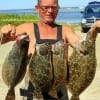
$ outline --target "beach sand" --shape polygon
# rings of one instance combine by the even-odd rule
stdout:
[[[100,50],[100,35],[98,35],[96,43],[96,49],[97,63],[96,73],[93,81],[88,88],[84,91],[83,92],[80,96],[80,100],[100,100],[100,52],[99,54]],[[8,90],[8,88],[5,84],[2,79],[2,64],[6,55],[9,50],[10,46],[11,48],[12,42],[5,44],[1,46],[0,47],[0,100],[5,100],[5,97]],[[24,79],[21,83],[16,86],[15,90],[16,96],[16,100],[21,100],[21,98],[19,94],[19,88],[24,85],[23,84]],[[71,95],[69,91],[68,90],[69,97],[69,99]]]

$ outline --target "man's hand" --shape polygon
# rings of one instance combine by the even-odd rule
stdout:
[[[89,31],[89,32],[91,39],[96,40],[97,33],[100,33],[100,21],[96,21],[92,26]]]
[[[97,21],[93,24],[92,28],[93,27],[96,32],[96,33],[100,33],[100,20],[98,21]]]
[[[2,27],[1,26],[0,33],[0,39],[1,43],[8,42],[6,41],[14,40],[16,36],[16,27],[12,25],[8,24],[9,25],[6,25]]]

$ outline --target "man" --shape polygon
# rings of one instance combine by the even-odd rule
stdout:
[[[55,19],[58,13],[59,7],[58,0],[38,0],[38,4],[35,7],[36,10],[40,17],[40,21],[36,24],[30,23],[25,23],[20,25],[16,27],[11,25],[6,25],[1,28],[1,32],[5,38],[6,39],[2,38],[2,43],[5,43],[9,41],[14,40],[14,37],[18,35],[24,34],[25,33],[29,35],[30,41],[29,47],[28,54],[30,57],[33,53],[34,54],[35,49],[35,45],[37,41],[36,34],[38,33],[40,35],[40,39],[45,40],[56,40],[57,38],[58,33],[60,32],[62,39],[64,42],[70,44],[71,47],[75,48],[79,48],[80,38],[79,36],[75,34],[74,30],[69,26],[68,25],[64,25],[62,26],[58,25],[55,23]],[[89,33],[90,38],[93,40],[97,39],[96,38],[96,34],[100,28],[100,21],[97,21],[90,30]],[[58,94],[58,98],[61,100],[68,100],[66,88],[66,86],[62,85],[61,86],[58,90],[59,90],[57,94]],[[28,86],[26,87],[30,90],[28,91],[33,91],[33,87],[29,81],[28,82],[28,78],[27,77],[26,82]],[[45,100],[52,100],[50,96],[47,94],[43,94]],[[68,57],[68,53],[67,55],[68,49],[67,47],[66,50],[66,54],[65,56],[67,61]],[[33,100],[28,97],[27,100]],[[59,26],[61,27],[59,29]],[[29,85],[30,83],[30,87]],[[66,92],[63,92],[64,91]]]

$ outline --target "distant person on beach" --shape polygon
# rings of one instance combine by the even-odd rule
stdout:
[[[55,23],[55,19],[58,13],[59,9],[59,5],[58,0],[38,0],[37,5],[35,7],[37,13],[39,14],[40,20],[37,24],[31,23],[33,22],[27,23],[26,23],[16,26],[10,25],[6,25],[1,28],[1,35],[2,33],[4,37],[1,42],[2,44],[14,40],[15,37],[19,35],[21,35],[25,33],[29,35],[30,42],[29,47],[28,53],[29,57],[30,58],[32,54],[34,54],[36,44],[40,44],[50,42],[52,44],[56,43],[52,40],[56,40],[61,41],[62,39],[64,43],[68,44],[72,47],[75,48],[79,48],[79,46],[81,38],[77,35],[76,35],[74,31],[70,26],[66,25],[59,25]],[[27,92],[25,94],[21,93],[22,94],[20,95],[25,97],[21,100],[33,100],[33,99],[32,95],[28,97],[27,97],[31,92],[31,95],[34,91],[34,88],[30,81],[29,80],[28,76],[26,73],[25,81],[25,85],[24,89],[21,89],[21,92],[25,92],[27,89]],[[96,21],[90,30],[89,30],[88,34],[92,41],[96,39],[96,34],[100,28],[100,21],[97,22]],[[58,90],[60,91],[57,91],[58,97],[61,100],[69,100],[68,97],[66,85],[62,84],[61,85]],[[47,94],[49,93],[43,93],[44,100],[59,100],[49,95]],[[65,56],[67,61],[68,59],[68,46],[65,51],[66,52]],[[37,40],[36,34],[39,34],[41,42]],[[61,36],[60,38],[59,35]],[[66,66],[67,68],[67,63]],[[62,92],[65,91],[67,92]],[[58,40],[58,36],[59,38]]]

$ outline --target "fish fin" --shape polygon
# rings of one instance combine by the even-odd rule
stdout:
[[[53,87],[49,92],[48,94],[53,97],[57,97],[57,93],[55,88],[54,90]]]
[[[79,96],[73,95],[72,95],[70,100],[80,100]]]
[[[34,91],[33,98],[37,99],[36,98],[40,100],[43,100],[43,96],[41,90],[37,90],[37,89]]]
[[[15,93],[14,88],[10,88],[8,91],[7,95],[6,96],[5,100],[15,100]]]

